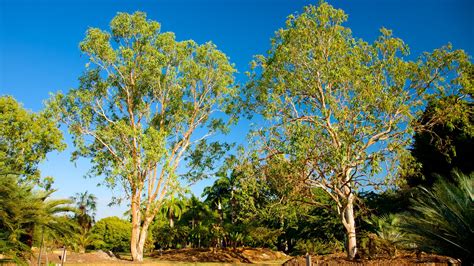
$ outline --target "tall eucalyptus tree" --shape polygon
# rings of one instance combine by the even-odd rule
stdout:
[[[408,47],[402,40],[393,36],[391,30],[381,29],[381,35],[372,43],[354,38],[350,29],[342,25],[348,18],[344,12],[323,2],[317,6],[307,6],[301,14],[289,16],[284,29],[280,29],[272,40],[272,45],[267,55],[257,57],[246,92],[250,111],[262,114],[270,124],[256,131],[254,142],[258,148],[260,158],[267,166],[291,164],[294,169],[281,176],[297,180],[311,187],[318,187],[326,191],[336,205],[342,223],[346,229],[348,257],[352,259],[357,254],[356,229],[354,213],[354,201],[360,189],[390,184],[398,166],[404,165],[408,147],[413,132],[422,129],[414,123],[430,98],[451,95],[451,101],[438,110],[430,124],[436,123],[463,107],[457,102],[461,98],[469,98],[472,102],[472,81],[469,77],[470,62],[468,57],[463,51],[453,50],[449,45],[425,54],[415,61],[408,60]]]
[[[111,32],[95,28],[88,29],[85,39],[80,43],[80,48],[89,58],[84,75],[80,79],[80,85],[66,94],[58,93],[50,103],[51,110],[60,115],[73,136],[76,150],[72,157],[89,157],[92,163],[92,174],[104,176],[106,183],[112,186],[121,184],[130,200],[132,220],[131,249],[133,261],[143,261],[143,250],[149,226],[160,208],[160,204],[171,188],[177,185],[177,169],[183,159],[189,155],[188,168],[196,177],[212,167],[211,163],[223,150],[224,146],[209,142],[209,136],[219,131],[225,131],[231,119],[225,122],[223,113],[229,113],[232,108],[232,100],[236,93],[236,88],[233,84],[235,70],[226,55],[210,43],[199,45],[193,41],[177,41],[172,32],[160,32],[160,23],[147,19],[144,13],[137,12],[133,14],[120,13],[110,22]]]

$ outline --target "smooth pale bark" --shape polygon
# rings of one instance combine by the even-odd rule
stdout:
[[[148,229],[154,217],[150,216],[146,218],[141,228],[140,237],[138,242],[137,251],[138,254],[137,261],[143,261],[144,246],[147,238],[148,233]]]
[[[135,192],[132,196],[131,208],[132,220],[131,246],[131,250],[132,260],[135,261],[142,261],[143,259],[143,254],[140,256],[138,248],[140,232],[140,193]]]
[[[140,206],[140,193],[136,193],[138,194],[132,196],[132,224],[131,247],[131,253],[133,261],[142,262],[144,254],[144,248],[148,233],[149,226],[150,226],[155,215],[155,212],[151,211],[152,212],[146,212],[143,218],[144,218],[143,224],[141,224],[142,219],[141,218],[141,214],[139,206]]]
[[[343,214],[345,216],[344,218],[346,222],[344,224],[346,230],[347,242],[347,255],[350,260],[354,259],[357,253],[357,245],[356,236],[355,223],[353,206],[352,199],[347,205],[346,209]]]
[[[343,187],[344,196],[346,197],[346,203],[342,213],[341,214],[342,222],[346,230],[346,235],[347,239],[346,248],[347,255],[350,260],[354,259],[357,253],[357,247],[356,230],[354,214],[354,203],[355,195],[353,194],[351,180],[351,174],[354,169],[350,168],[346,171],[344,179],[343,179],[345,183]]]

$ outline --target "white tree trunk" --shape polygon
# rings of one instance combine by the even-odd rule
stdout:
[[[353,194],[351,180],[351,173],[353,169],[350,168],[346,171],[344,179],[345,184],[343,187],[344,196],[346,197],[346,205],[344,209],[343,213],[341,213],[342,219],[343,224],[346,230],[346,234],[347,240],[346,247],[347,255],[348,259],[353,260],[357,253],[357,249],[356,230],[354,212],[354,203],[355,195]]]
[[[357,253],[357,249],[356,232],[354,215],[353,202],[353,195],[351,195],[348,200],[348,202],[345,210],[343,214],[344,215],[343,219],[345,220],[344,225],[346,230],[347,242],[347,255],[350,260],[354,259]]]
[[[144,218],[146,219],[145,220],[141,228],[140,237],[138,243],[137,250],[138,256],[137,261],[143,261],[144,249],[144,245],[145,245],[148,233],[148,229],[154,217],[154,215],[149,214],[149,216]]]

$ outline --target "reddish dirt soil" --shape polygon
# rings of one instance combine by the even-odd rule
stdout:
[[[100,251],[93,252],[81,254],[82,253],[75,253],[68,250],[66,257],[66,264],[91,264],[91,263],[95,264],[99,263],[100,264],[115,264],[120,263],[120,264],[129,262],[129,261],[116,258],[109,256],[106,252]],[[46,261],[56,264],[61,262],[61,257],[62,251],[58,250],[48,254],[47,259],[45,254],[43,252],[42,256],[41,261],[43,265],[46,265]],[[31,261],[30,265],[37,265],[38,258],[36,254]]]
[[[190,249],[168,250],[161,253],[157,251],[145,258],[145,262],[139,265],[174,265],[178,263],[221,263],[226,265],[247,264],[269,265],[302,266],[306,266],[306,258],[303,256],[291,258],[283,253],[261,248],[214,249],[206,249]],[[455,265],[459,265],[459,262],[451,258],[443,256],[423,254],[417,257],[415,253],[402,253],[394,258],[385,258],[369,259],[350,261],[346,260],[344,253],[340,253],[321,256],[311,256],[312,265],[346,265],[350,266],[367,265],[376,266],[395,265],[399,266],[412,265],[440,266]],[[106,252],[100,251],[83,254],[68,252],[67,257],[67,265],[119,265],[136,264],[131,261],[126,259],[121,259],[109,256]],[[48,262],[53,263],[60,263],[60,257],[61,253],[59,250],[48,254]],[[37,265],[37,257],[33,257],[31,265]],[[45,265],[46,259],[45,253],[42,257],[42,265]]]
[[[161,252],[156,251],[145,258],[145,264],[174,264],[180,262],[191,262],[189,263],[202,262],[220,263],[231,264],[249,264],[253,263],[264,264],[268,262],[280,264],[291,258],[283,253],[261,248],[248,248],[226,249],[212,249],[190,249],[168,250]],[[102,251],[90,252],[82,254],[68,251],[66,258],[66,264],[80,264],[99,265],[106,264],[110,265],[133,264],[130,260],[112,257]],[[60,259],[61,251],[59,250],[48,254],[46,261],[46,255],[43,253],[41,261],[45,265],[47,260],[50,263],[60,263]],[[37,257],[33,257],[31,265],[37,265]]]
[[[156,252],[150,257],[163,261],[197,262],[211,262],[234,263],[256,263],[270,261],[284,261],[290,258],[290,257],[281,252],[274,251],[267,249],[259,248],[215,249],[205,248],[207,249],[190,249],[170,250],[161,252]]]
[[[449,257],[426,254],[422,254],[418,257],[413,253],[403,253],[393,258],[385,258],[367,259],[351,261],[347,260],[345,253],[339,253],[337,254],[333,254],[321,256],[311,256],[312,265],[323,265],[327,266],[338,265],[357,266],[361,265],[382,266],[388,265],[393,266],[423,265],[430,266],[437,266],[460,265],[459,261],[456,260]],[[296,257],[289,260],[282,265],[286,266],[306,266],[306,257],[302,256],[300,257]]]

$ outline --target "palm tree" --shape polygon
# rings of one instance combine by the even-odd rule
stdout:
[[[71,200],[75,202],[78,212],[75,217],[79,224],[85,231],[89,231],[92,226],[94,222],[95,212],[97,210],[96,206],[97,200],[96,196],[86,191],[82,193],[76,193],[75,196],[71,197]]]
[[[235,194],[238,180],[236,171],[229,174],[223,171],[220,176],[214,183],[212,186],[204,188],[202,195],[202,197],[205,197],[205,202],[212,206],[216,206],[220,216],[220,218],[222,221],[224,217],[224,211],[230,211],[231,221],[233,223],[235,219],[236,203],[236,196]]]
[[[172,196],[168,199],[163,201],[162,205],[161,206],[161,211],[162,215],[163,215],[169,219],[169,224],[172,229],[174,226],[174,219],[180,219],[185,209],[185,203],[182,199]]]
[[[469,175],[466,175],[455,171],[453,175],[458,184],[453,183],[440,178],[430,190],[422,187],[419,194],[412,201],[412,210],[405,218],[402,227],[407,233],[410,241],[416,244],[418,249],[427,252],[432,252],[437,254],[449,256],[460,259],[463,265],[473,265],[474,259],[474,172]]]
[[[193,194],[189,200],[188,199],[187,209],[188,209],[186,213],[189,218],[190,218],[191,226],[192,229],[200,222],[210,217],[211,212],[208,206],[202,202],[194,195]]]
[[[75,241],[80,253],[84,253],[87,245],[93,240],[89,233],[94,221],[97,200],[96,196],[86,191],[82,193],[76,193],[75,196],[71,197],[71,200],[74,201],[78,211],[74,216],[74,218],[79,226],[79,233],[76,237]]]
[[[228,200],[230,198],[231,194],[231,184],[230,179],[225,176],[223,176],[215,181],[213,185],[209,187],[204,188],[202,195],[204,197],[206,197],[205,202],[209,203],[217,207],[219,210],[222,209],[222,204]]]
[[[216,213],[212,211],[208,205],[201,201],[194,194],[188,200],[187,206],[187,210],[183,218],[184,219],[191,224],[191,229],[189,237],[191,237],[190,242],[196,247],[201,246],[202,240],[206,238],[204,234],[210,233],[209,230],[204,230],[203,227],[210,228],[216,220]]]
[[[42,228],[52,235],[59,239],[70,236],[73,229],[72,225],[64,215],[70,212],[74,212],[76,209],[70,206],[71,201],[66,199],[48,199],[55,190],[43,191],[37,191],[33,190],[33,185],[26,183],[20,181],[19,176],[15,175],[4,175],[0,180],[0,233],[0,252],[18,259],[26,259],[26,255],[30,253],[33,242],[34,233],[38,228]]]

